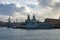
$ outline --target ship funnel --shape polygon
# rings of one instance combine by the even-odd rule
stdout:
[[[30,15],[28,13],[28,17],[27,20],[30,20]]]
[[[36,18],[35,20],[35,15],[33,15],[33,19],[35,22]]]

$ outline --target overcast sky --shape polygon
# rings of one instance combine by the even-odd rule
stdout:
[[[11,19],[12,20],[19,19],[17,20],[22,21],[26,19],[28,14],[32,15],[31,16],[31,19],[33,15],[35,15],[37,19],[37,20],[42,21],[46,18],[59,18],[60,14],[60,0],[0,0],[0,20],[7,21],[7,20],[10,15]]]

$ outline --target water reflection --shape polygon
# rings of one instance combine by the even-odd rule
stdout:
[[[60,29],[56,29],[48,30],[31,30],[19,29],[12,29],[4,28],[0,28],[0,40],[60,40],[60,30],[59,32]]]

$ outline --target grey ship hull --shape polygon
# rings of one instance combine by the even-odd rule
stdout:
[[[38,25],[33,27],[33,26],[21,25],[14,28],[21,29],[53,29],[54,27],[54,25],[46,23],[42,23]]]

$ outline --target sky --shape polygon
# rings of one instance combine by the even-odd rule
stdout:
[[[45,21],[43,20],[47,18],[52,18],[56,19],[59,18],[60,14],[60,0],[0,0],[0,20],[5,21],[7,21],[10,15],[11,21],[17,21],[15,20],[22,21],[23,21],[27,19],[27,17],[28,13],[31,17],[32,20],[32,16],[35,15],[37,20],[41,21]]]

